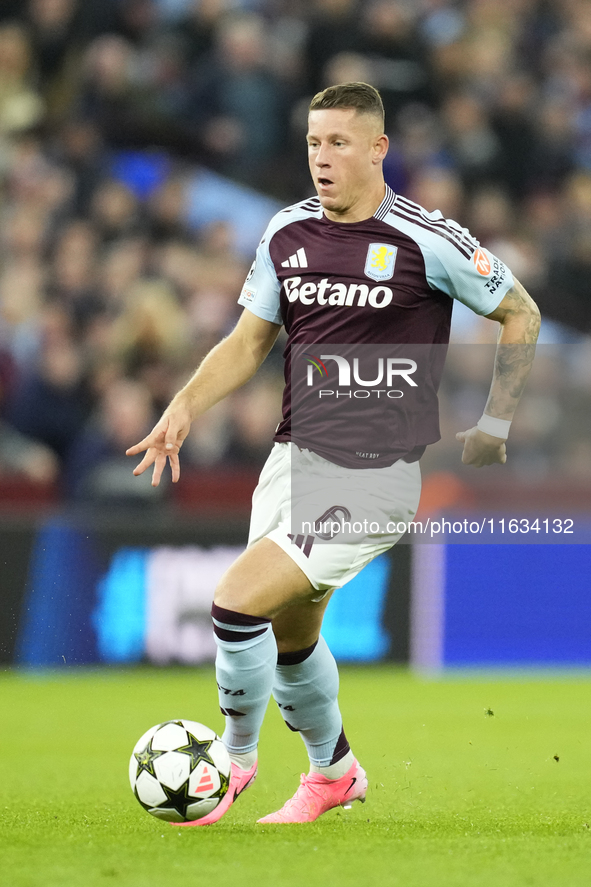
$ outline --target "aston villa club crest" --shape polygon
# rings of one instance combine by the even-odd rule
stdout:
[[[375,281],[381,281],[390,280],[393,276],[397,252],[397,247],[388,244],[378,243],[370,243],[368,250],[364,272],[366,276]]]

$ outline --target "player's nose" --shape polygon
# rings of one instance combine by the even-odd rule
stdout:
[[[330,165],[327,153],[325,147],[321,146],[316,153],[315,158],[315,165],[319,168],[325,168]]]

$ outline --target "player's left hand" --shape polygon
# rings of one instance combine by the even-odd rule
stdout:
[[[478,468],[496,463],[504,464],[507,458],[505,440],[483,432],[476,426],[466,431],[456,433],[456,439],[464,444],[462,456],[462,463],[474,466]]]

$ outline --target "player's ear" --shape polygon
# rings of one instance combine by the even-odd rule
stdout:
[[[385,158],[388,152],[389,144],[389,140],[386,134],[383,133],[377,137],[374,142],[374,153],[373,162],[377,164],[382,162]]]

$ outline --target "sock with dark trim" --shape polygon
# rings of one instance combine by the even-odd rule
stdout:
[[[215,638],[218,649],[216,659],[216,676],[219,692],[220,708],[226,719],[226,726],[222,739],[231,755],[245,755],[256,750],[261,726],[271,693],[277,660],[277,647],[270,620],[225,609],[213,604],[212,611]]]
[[[330,778],[338,778],[346,773],[354,759],[344,732],[338,702],[339,677],[336,663],[324,639],[320,637],[317,643],[306,649],[292,653],[279,654],[273,687],[273,694],[288,728],[301,734],[310,759],[312,772],[322,773]]]

